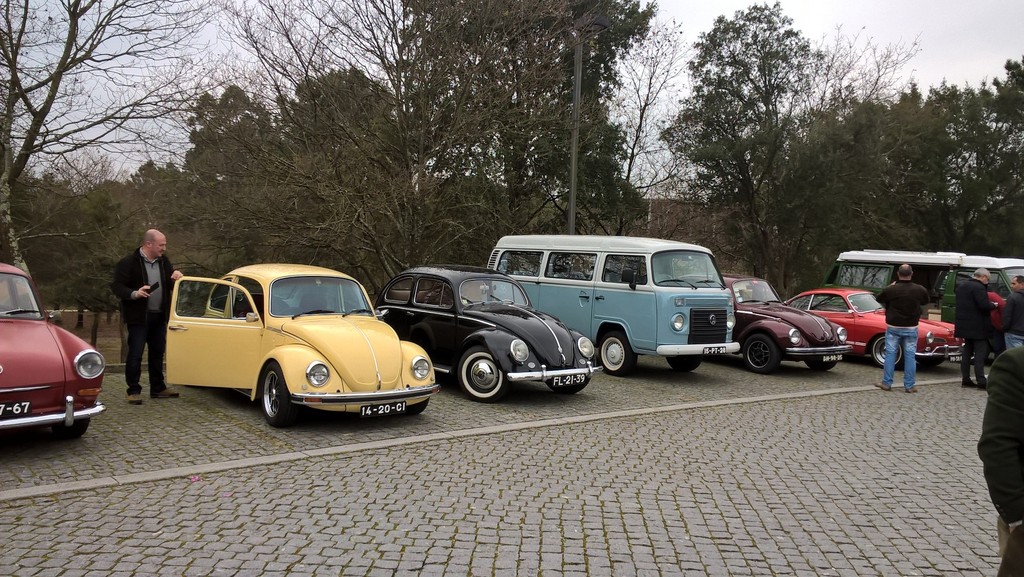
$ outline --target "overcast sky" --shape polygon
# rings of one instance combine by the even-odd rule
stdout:
[[[917,81],[923,92],[945,79],[949,84],[978,86],[982,80],[1005,76],[1003,65],[1009,59],[1020,61],[1024,53],[1024,0],[815,0],[781,0],[782,12],[792,19],[794,26],[813,42],[834,34],[836,27],[841,25],[844,35],[852,36],[859,31],[881,45],[901,43],[908,45],[918,39],[920,50],[904,71]],[[717,15],[733,17],[736,11],[758,3],[751,0],[657,0],[660,20],[673,19],[682,26],[687,43],[695,42],[700,34],[709,31]]]

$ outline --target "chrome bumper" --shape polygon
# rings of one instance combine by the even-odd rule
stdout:
[[[543,364],[540,371],[516,372],[507,374],[507,378],[511,381],[544,381],[557,376],[561,376],[583,374],[591,375],[596,372],[602,371],[603,367],[595,367],[589,360],[587,366],[582,368],[567,369],[563,369],[548,371]]]
[[[919,349],[914,356],[921,358],[937,358],[935,357],[947,358],[952,355],[962,355],[962,347],[955,345],[938,345],[930,351],[921,352]]]
[[[375,404],[405,400],[414,400],[428,397],[440,392],[440,385],[433,383],[433,384],[391,391],[385,391],[350,393],[291,393],[292,403],[307,405],[330,404]]]
[[[820,347],[795,347],[785,349],[785,355],[793,357],[813,357],[826,355],[845,354],[852,352],[852,345],[840,345],[842,346]]]
[[[98,400],[93,407],[75,411],[73,406],[74,398],[68,395],[65,399],[65,409],[63,413],[4,419],[0,421],[0,429],[16,428],[60,424],[71,426],[77,420],[88,419],[105,411],[106,407]]]

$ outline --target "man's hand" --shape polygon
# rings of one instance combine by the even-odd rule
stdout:
[[[171,275],[171,279],[176,281],[176,280],[180,279],[183,275],[179,270],[174,270]]]

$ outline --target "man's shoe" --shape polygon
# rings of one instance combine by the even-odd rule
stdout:
[[[891,391],[891,385],[888,385],[883,382],[877,382],[879,383],[875,383],[875,386],[880,389],[884,391]]]
[[[156,399],[169,398],[177,398],[180,396],[178,392],[170,389],[165,389],[155,393],[151,393],[150,397]]]
[[[961,387],[966,388],[977,388],[978,386],[977,384],[972,381],[968,379],[969,380],[963,380],[961,384]]]
[[[904,390],[907,393],[918,393],[919,389],[915,386],[913,386]]]
[[[976,386],[981,390],[987,390],[987,383],[980,383]]]
[[[128,403],[132,405],[140,405],[144,402],[140,394],[129,394],[127,397]]]

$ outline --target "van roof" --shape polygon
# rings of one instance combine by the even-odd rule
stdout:
[[[501,238],[496,245],[495,249],[527,249],[544,250],[548,249],[569,250],[624,251],[650,253],[668,250],[690,250],[711,254],[711,250],[699,245],[670,240],[628,236],[580,235],[509,235]]]
[[[983,267],[993,269],[1024,267],[1024,259],[994,257],[953,252],[932,252],[881,250],[866,249],[868,250],[847,251],[840,254],[837,260],[845,261],[899,264],[907,263],[912,265],[917,264],[947,265],[953,267],[974,268]]]

